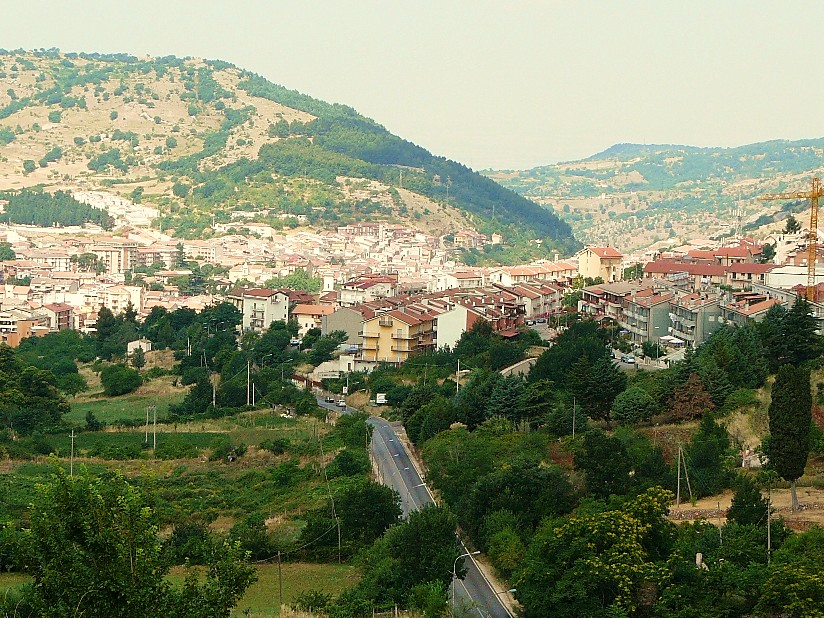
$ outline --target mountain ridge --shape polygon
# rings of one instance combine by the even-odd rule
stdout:
[[[659,249],[696,240],[717,241],[727,236],[749,233],[761,236],[781,228],[788,211],[803,209],[805,205],[762,201],[758,198],[765,193],[806,189],[812,175],[819,174],[824,163],[824,137],[798,140],[779,139],[732,147],[703,147],[669,144],[616,144],[585,159],[517,171],[486,172],[491,178],[553,210],[569,223],[583,242],[615,244],[626,251],[654,247]]]
[[[430,233],[472,228],[488,235],[500,231],[514,251],[499,256],[505,260],[517,254],[548,254],[552,251],[569,252],[579,246],[567,224],[545,209],[455,161],[438,156],[389,132],[386,128],[346,105],[321,101],[223,61],[173,57],[139,58],[126,54],[63,53],[54,49],[29,52],[0,50],[0,168],[7,190],[40,184],[51,188],[106,187],[149,201],[161,211],[158,224],[181,235],[209,235],[212,221],[229,222],[233,210],[259,207],[262,221],[283,224],[279,216],[303,217],[314,227],[332,227],[355,220],[374,219],[408,223]],[[373,186],[373,193],[354,201],[347,187],[366,184]],[[404,197],[410,191],[429,203],[415,210]]]

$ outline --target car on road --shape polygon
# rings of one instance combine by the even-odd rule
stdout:
[[[526,324],[527,326],[531,326],[535,324],[535,321],[533,320],[526,320]]]
[[[546,323],[546,318],[544,317],[541,317],[537,318],[537,323]]]
[[[325,402],[328,403],[335,403],[336,399],[332,396],[328,396],[326,397],[325,398]]]
[[[632,355],[623,354],[620,358],[621,362],[629,364],[635,364],[636,360],[634,356]]]
[[[336,405],[340,408],[346,408],[346,404],[347,405],[345,400],[341,399],[342,400],[338,400]]]

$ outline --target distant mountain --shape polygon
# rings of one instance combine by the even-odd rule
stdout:
[[[157,207],[162,214],[155,223],[184,237],[210,235],[213,223],[229,222],[240,216],[279,227],[308,223],[317,227],[332,227],[352,221],[381,220],[407,223],[431,233],[443,234],[471,227],[484,233],[501,232],[507,244],[527,253],[569,252],[579,246],[568,225],[551,212],[462,165],[434,154],[401,138],[347,106],[326,103],[275,84],[226,62],[173,57],[139,58],[123,54],[65,53],[50,49],[31,52],[0,50],[0,172],[5,190],[42,185],[48,188],[93,190],[102,188]],[[500,258],[515,257],[499,250]]]
[[[805,203],[759,201],[758,197],[764,193],[806,188],[812,176],[821,173],[824,163],[824,138],[794,141],[776,140],[732,148],[705,148],[677,145],[618,144],[586,159],[520,171],[486,172],[488,176],[508,187],[550,208],[571,224],[578,238],[586,242],[611,243],[625,249],[643,248],[657,241],[659,245],[678,244],[688,238],[716,238],[742,232],[762,233],[783,227],[782,220],[789,211],[804,210]]]

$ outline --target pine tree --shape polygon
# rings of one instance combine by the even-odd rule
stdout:
[[[676,419],[687,420],[697,418],[703,415],[705,412],[714,410],[715,406],[710,396],[703,387],[700,379],[696,373],[690,375],[685,384],[676,388],[674,392],[670,407],[671,413]]]
[[[821,337],[816,333],[817,325],[816,319],[812,314],[810,304],[805,298],[798,296],[792,308],[787,313],[782,322],[782,329],[787,353],[785,361],[789,364],[798,365],[821,355],[822,349]]]
[[[766,449],[770,464],[780,476],[791,483],[792,508],[795,512],[799,509],[796,487],[797,479],[803,475],[810,448],[810,432],[812,420],[812,398],[810,384],[810,374],[807,369],[790,365],[785,365],[780,368],[772,390],[772,399],[768,410],[770,434]]]

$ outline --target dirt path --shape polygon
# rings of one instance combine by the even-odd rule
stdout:
[[[800,505],[800,512],[793,513],[790,506],[791,502],[789,489],[773,489],[771,498],[774,511],[777,515],[781,516],[789,527],[795,530],[803,530],[808,528],[812,525],[824,526],[824,489],[809,487],[798,487],[797,492]],[[679,507],[673,506],[670,512],[669,518],[674,521],[685,521],[706,520],[717,524],[726,522],[726,512],[731,503],[733,492],[729,491],[717,496],[698,500],[694,503],[682,503]]]

